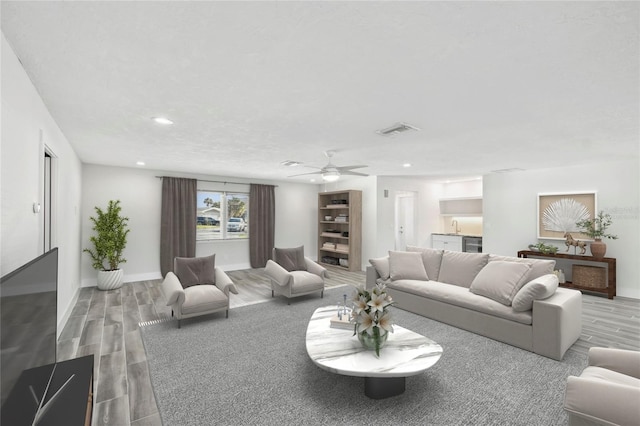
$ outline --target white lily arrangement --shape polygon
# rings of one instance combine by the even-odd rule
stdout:
[[[386,285],[382,283],[378,283],[370,292],[363,288],[357,288],[353,297],[353,306],[351,322],[354,323],[354,335],[358,334],[360,341],[368,337],[372,339],[374,343],[377,357],[383,343],[386,339],[388,332],[393,332],[393,325],[391,315],[387,308],[394,303],[390,295],[386,291]]]

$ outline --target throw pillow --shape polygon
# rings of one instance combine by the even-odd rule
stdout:
[[[424,267],[421,254],[417,252],[403,252],[389,251],[389,260],[390,278],[394,281],[403,279],[422,280],[427,281],[428,277]]]
[[[274,250],[275,257],[274,261],[288,271],[307,271],[306,263],[304,255],[304,245],[299,247],[282,249],[276,248]]]
[[[494,255],[490,255],[489,262],[496,261],[508,261],[525,263],[531,265],[531,269],[528,274],[525,283],[539,277],[553,272],[556,262],[555,260],[528,258],[521,258],[506,256]]]
[[[456,285],[468,288],[471,284],[473,280],[480,271],[488,262],[488,254],[474,253],[456,252],[445,250],[443,254],[442,261],[438,277],[439,282]]]
[[[207,257],[188,258],[176,257],[174,261],[174,273],[178,278],[183,288],[187,288],[194,285],[205,284],[215,284],[215,254]]]
[[[526,277],[531,268],[530,264],[504,261],[494,261],[487,264],[477,275],[474,279],[469,289],[472,293],[487,297],[507,306],[511,306],[513,298],[525,283]]]
[[[369,259],[370,264],[375,268],[378,274],[382,280],[387,280],[390,276],[390,270],[389,257],[388,256],[380,258]]]
[[[426,273],[431,280],[438,280],[444,250],[439,249],[425,248],[411,246],[407,246],[406,251],[411,252],[421,252],[422,258]]]
[[[558,277],[553,274],[548,274],[537,278],[525,284],[515,296],[512,303],[512,307],[514,311],[527,311],[532,309],[534,300],[541,300],[549,297],[555,293],[558,287]]]

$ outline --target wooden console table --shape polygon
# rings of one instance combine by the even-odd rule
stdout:
[[[564,254],[559,253],[553,254],[545,254],[533,251],[518,251],[518,257],[523,258],[547,258],[556,260],[556,269],[561,269],[565,272],[566,282],[559,285],[563,287],[572,288],[608,297],[609,299],[613,299],[616,294],[616,259],[606,257],[598,259],[592,256],[587,256]],[[577,265],[598,268],[603,268],[605,271],[602,286],[594,286],[577,280],[573,280],[572,273],[573,267]]]

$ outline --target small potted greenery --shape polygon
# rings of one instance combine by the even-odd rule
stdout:
[[[123,270],[119,269],[119,265],[126,262],[123,253],[127,243],[127,234],[130,232],[127,225],[128,217],[121,216],[120,200],[115,201],[110,200],[105,212],[99,207],[95,206],[96,217],[90,217],[96,235],[90,237],[90,240],[93,245],[93,249],[84,249],[83,252],[86,252],[92,257],[92,267],[98,271],[97,284],[98,288],[102,290],[109,290],[121,288],[123,279]]]
[[[585,219],[578,222],[575,225],[582,230],[579,231],[595,241],[590,244],[591,254],[597,258],[603,258],[606,252],[606,244],[602,242],[602,238],[613,239],[617,239],[617,236],[606,232],[607,228],[613,223],[610,215],[601,211],[592,219]]]

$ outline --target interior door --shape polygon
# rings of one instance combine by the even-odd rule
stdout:
[[[407,245],[416,245],[416,216],[415,205],[416,193],[409,191],[400,191],[396,193],[395,202],[395,250],[400,251],[404,251]]]

